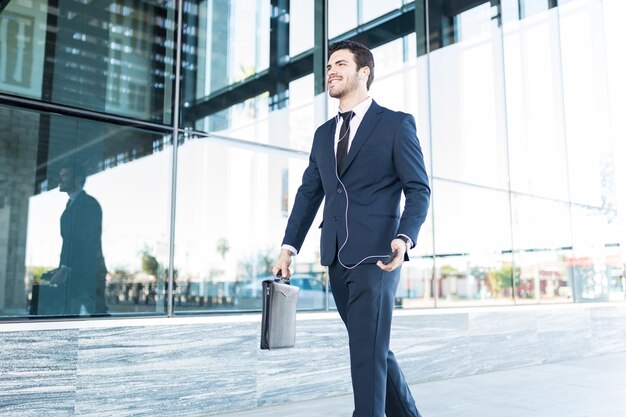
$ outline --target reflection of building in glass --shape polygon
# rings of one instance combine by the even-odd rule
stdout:
[[[44,11],[40,9],[27,7],[19,4],[13,4],[5,8],[0,15],[0,85],[3,91],[35,98],[41,98],[41,86],[43,55],[43,29],[46,16]]]
[[[30,86],[31,70],[33,66],[33,34],[34,18],[15,14],[4,13],[0,22],[0,40],[1,38],[0,60],[3,64],[0,70],[0,82],[10,85],[24,87]]]
[[[52,213],[63,209],[55,187],[58,168],[66,157],[77,157],[89,170],[88,186],[104,207],[104,255],[115,263],[108,281],[127,311],[134,300],[143,305],[134,311],[164,311],[167,276],[174,270],[176,297],[190,309],[235,308],[237,289],[266,272],[264,265],[280,234],[306,160],[314,128],[336,112],[336,104],[324,95],[324,41],[351,38],[368,44],[378,63],[371,94],[379,103],[414,114],[431,174],[434,204],[410,263],[405,266],[397,300],[402,307],[503,304],[616,299],[624,292],[620,216],[622,167],[616,163],[616,115],[625,107],[619,97],[620,55],[612,40],[623,30],[612,18],[621,14],[616,0],[552,2],[503,0],[496,6],[484,1],[429,1],[427,9],[412,2],[330,1],[327,15],[312,5],[286,8],[287,2],[256,0],[253,6],[233,1],[185,3],[181,44],[181,79],[176,80],[176,2],[125,0],[89,4],[73,0],[49,0],[34,8],[16,0],[4,2],[0,15],[0,115],[9,128],[0,134],[3,205],[4,241],[19,249],[9,256],[9,245],[2,246],[3,272],[26,277],[25,283],[0,277],[5,304],[19,310],[46,256],[55,246],[56,230],[43,226]],[[315,227],[295,266],[300,274],[319,274]],[[146,250],[159,267],[146,272],[140,259]],[[169,218],[174,173],[176,186],[175,217]],[[178,114],[172,97],[178,82],[181,92]],[[174,224],[175,240],[170,242],[169,223]],[[179,117],[180,130],[174,130],[173,116]],[[320,24],[328,16],[327,34]]]

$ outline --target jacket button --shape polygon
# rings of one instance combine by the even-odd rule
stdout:
[[[337,193],[341,193],[344,191],[340,188],[337,188]]]

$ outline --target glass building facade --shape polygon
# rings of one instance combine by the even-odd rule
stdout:
[[[626,149],[626,62],[620,45],[626,36],[626,4],[621,0],[251,0],[0,0],[0,319],[11,320],[52,317],[166,315],[260,310],[260,282],[270,276],[316,127],[336,113],[339,105],[324,93],[327,44],[348,38],[370,46],[376,61],[376,77],[370,92],[380,105],[414,114],[432,185],[431,209],[409,263],[403,265],[397,308],[413,308],[625,300],[626,169],[622,163]],[[319,230],[313,227],[295,263],[293,283],[301,287],[299,309],[322,310],[334,308],[325,270],[319,265]]]

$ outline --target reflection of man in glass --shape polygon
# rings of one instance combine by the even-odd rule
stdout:
[[[83,167],[75,163],[65,163],[61,169],[59,176],[59,190],[68,194],[69,200],[60,220],[60,230],[63,241],[59,267],[51,278],[50,282],[66,288],[67,296],[65,314],[97,314],[106,313],[106,307],[104,297],[106,271],[101,244],[102,222],[102,210],[96,199],[86,193],[83,189],[86,178],[86,173]]]

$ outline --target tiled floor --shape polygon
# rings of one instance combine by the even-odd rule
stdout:
[[[412,392],[424,417],[626,417],[626,352],[490,373],[413,385]],[[226,417],[351,417],[352,396],[340,396],[267,407],[220,415]]]

